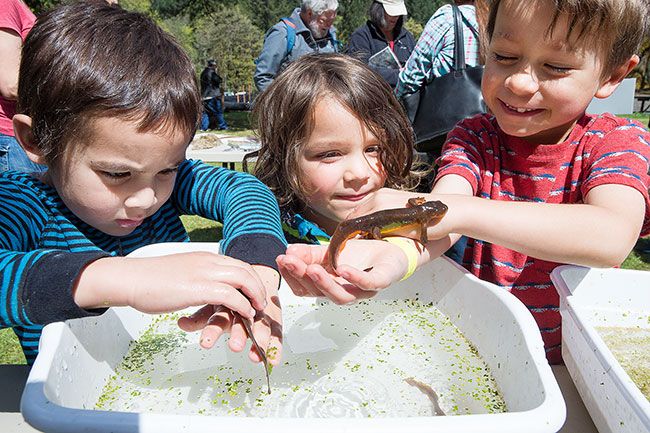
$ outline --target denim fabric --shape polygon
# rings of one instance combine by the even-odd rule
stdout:
[[[14,137],[8,135],[0,134],[0,172],[3,171],[12,170],[24,172],[40,172],[46,170],[46,166],[40,165],[35,163],[30,160],[20,145]]]
[[[444,254],[462,266],[463,264],[464,252],[466,248],[468,240],[466,236],[462,236],[451,248],[447,250]]]
[[[213,118],[216,118],[218,129],[228,129],[228,126],[226,122],[223,114],[223,110],[222,103],[220,98],[212,98],[203,101],[204,110],[203,111],[201,121],[201,130],[205,130],[209,129],[211,123]]]

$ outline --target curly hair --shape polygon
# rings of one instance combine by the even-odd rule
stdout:
[[[318,102],[325,96],[332,97],[353,112],[380,141],[380,160],[387,175],[386,187],[410,188],[415,186],[422,174],[412,170],[414,136],[409,122],[391,89],[381,77],[361,62],[348,56],[339,54],[309,54],[290,64],[256,100],[253,109],[253,123],[262,144],[254,174],[273,191],[277,198],[280,206],[299,211],[305,207],[305,192],[301,186],[298,162],[300,150],[308,140],[314,127],[314,111]]]

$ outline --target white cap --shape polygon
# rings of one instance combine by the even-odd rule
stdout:
[[[407,10],[405,5],[404,0],[376,0],[383,5],[384,9],[387,14],[391,16],[396,16],[407,15]]]

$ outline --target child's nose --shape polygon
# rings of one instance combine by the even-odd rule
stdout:
[[[343,178],[345,182],[350,182],[354,181],[365,180],[369,178],[371,169],[369,163],[362,156],[361,158],[351,158],[346,167]]]
[[[506,78],[505,85],[509,90],[518,95],[529,95],[537,92],[539,88],[538,79],[530,67],[516,72]]]
[[[145,187],[137,190],[128,196],[124,203],[126,207],[130,208],[134,208],[147,209],[151,207],[156,204],[157,200],[156,193],[152,187]]]

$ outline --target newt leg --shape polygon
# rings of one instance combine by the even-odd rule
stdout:
[[[420,225],[420,241],[424,246],[428,241],[427,228],[427,224],[424,224],[424,223]]]
[[[380,240],[383,238],[381,233],[381,229],[379,227],[375,226],[376,227],[372,227],[371,232],[370,230],[368,238],[371,239]]]
[[[424,197],[413,197],[408,199],[407,204],[408,207],[415,207],[424,204],[426,201]]]

